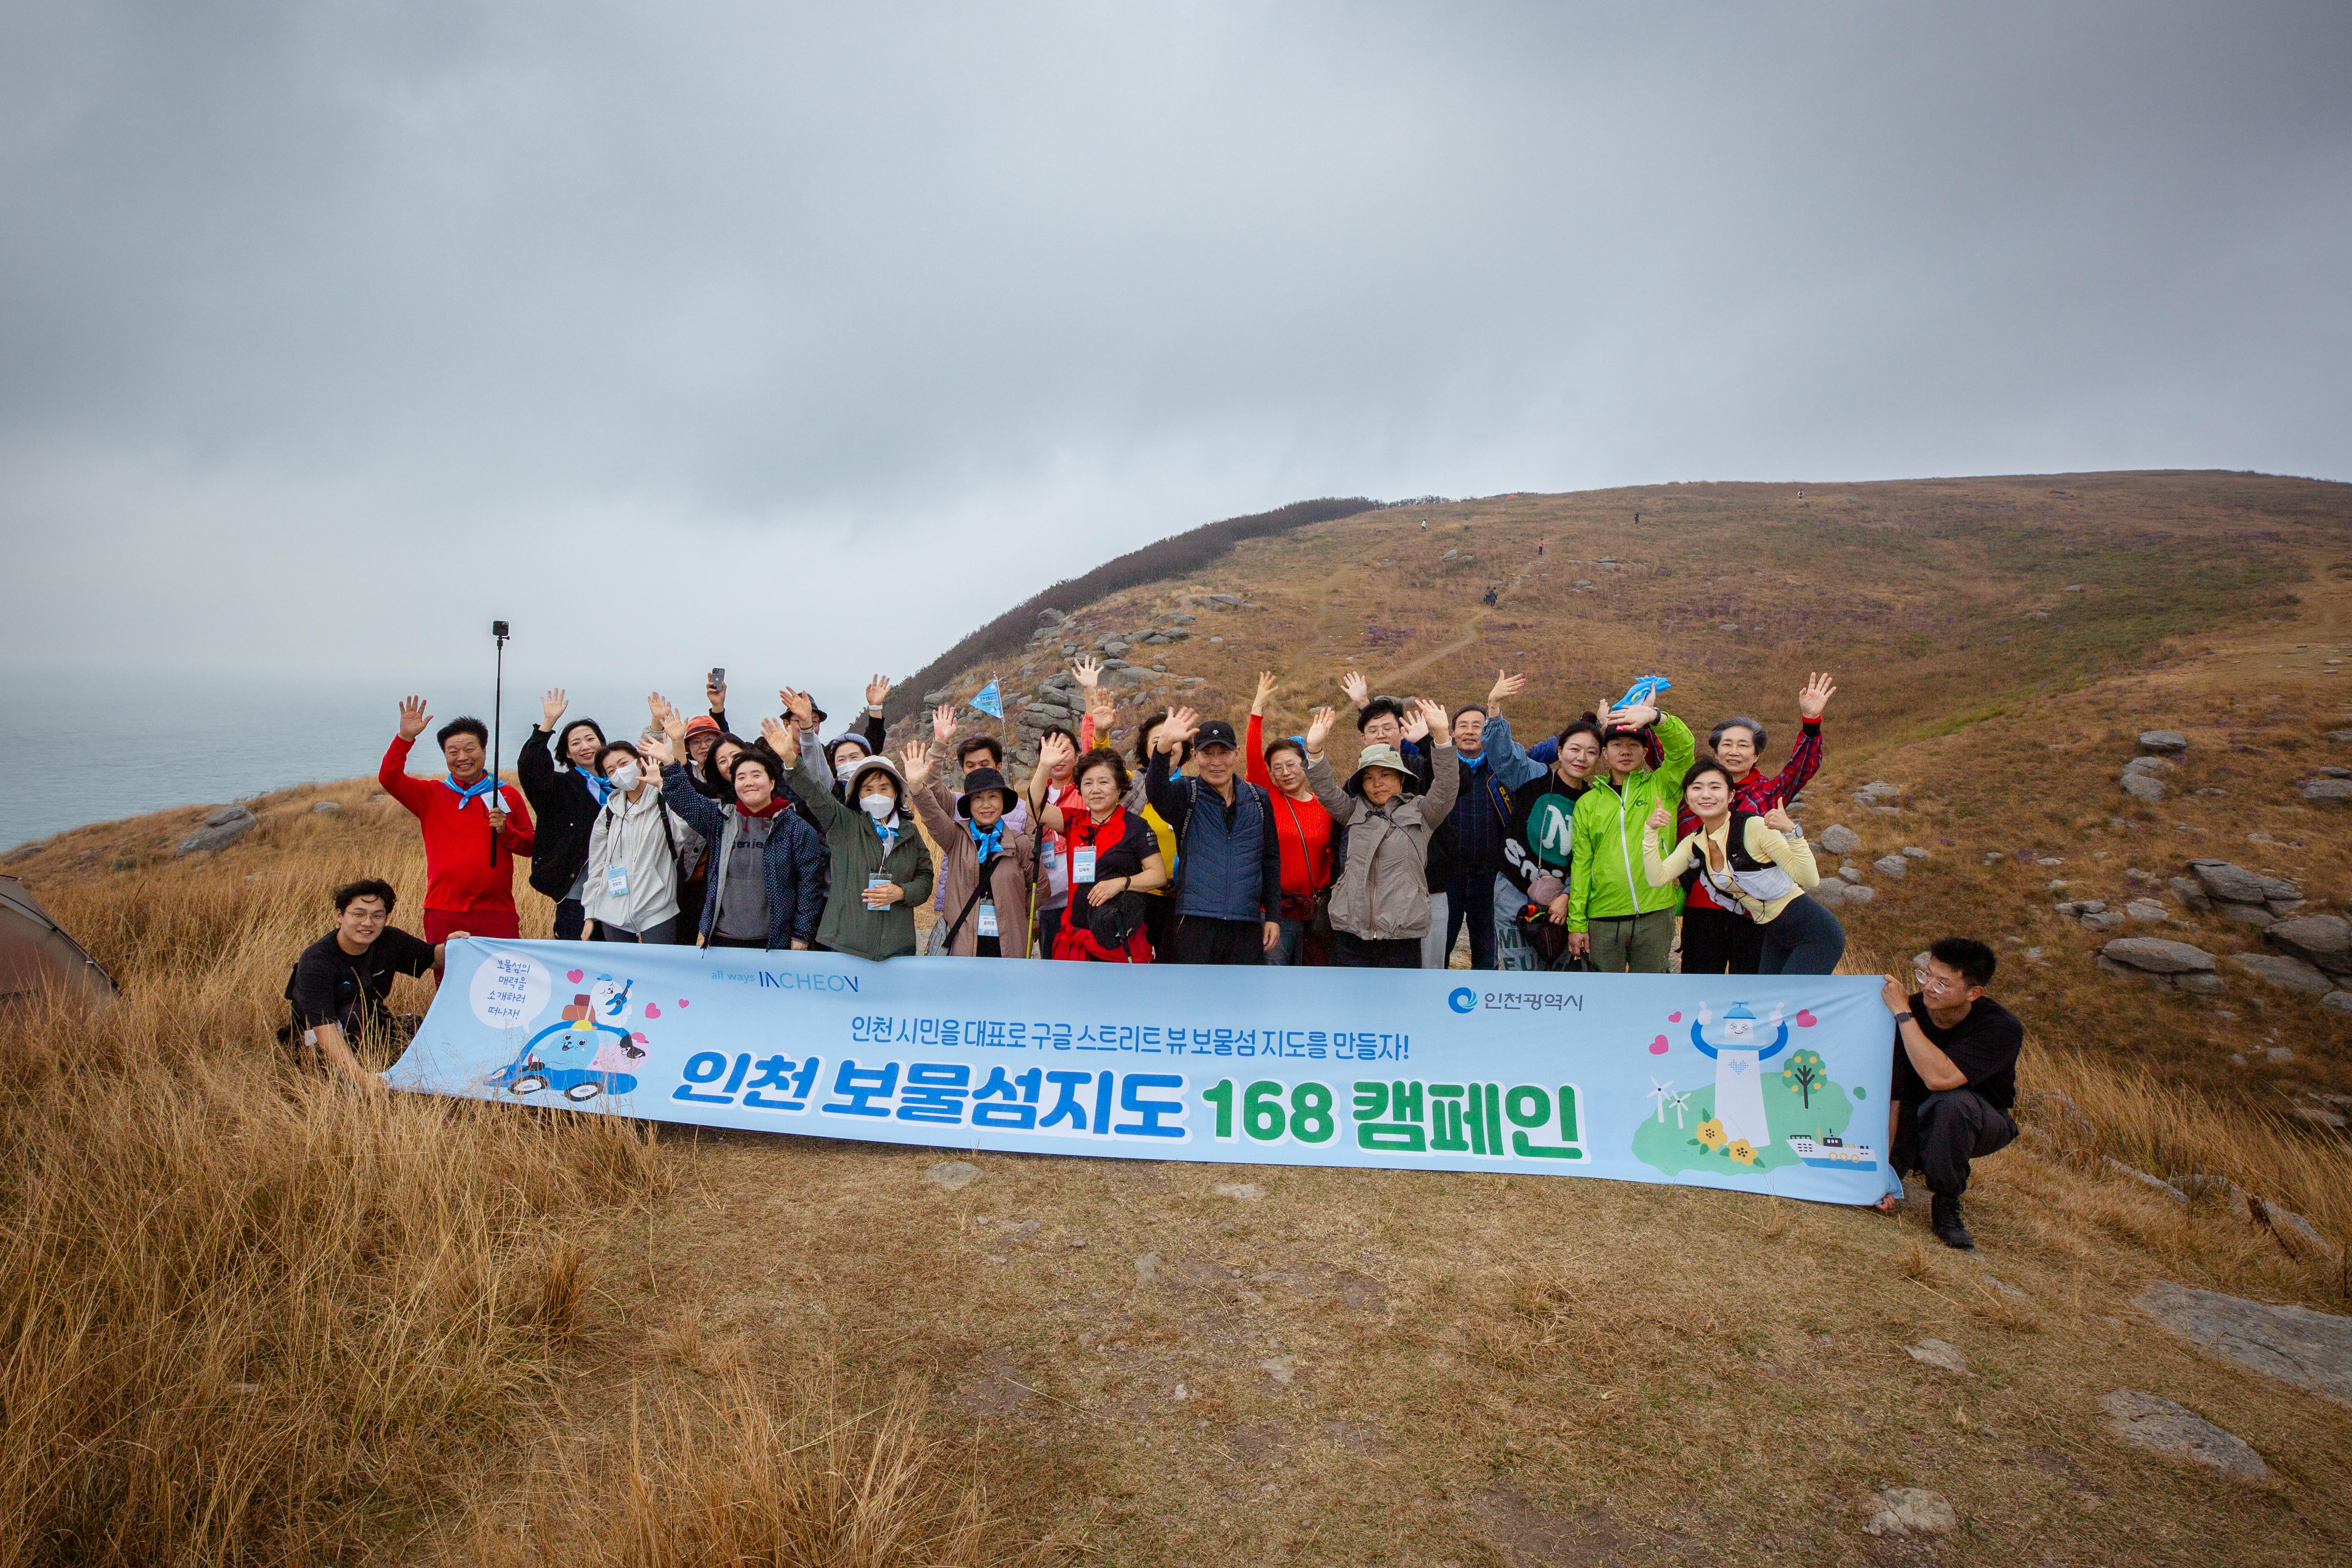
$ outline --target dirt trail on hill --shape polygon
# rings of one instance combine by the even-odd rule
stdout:
[[[2213,636],[2200,645],[2200,656],[2179,672],[2178,683],[2199,690],[2247,682],[2264,673],[2313,679],[2328,675],[2327,657],[2342,657],[2338,644],[2352,637],[2352,550],[2327,546],[2306,553],[2311,578],[2297,589],[2302,603],[2293,617],[2275,625],[2261,624]]]
[[[1399,684],[1436,665],[1476,643],[1486,623],[1503,606],[1486,606],[1482,603],[1470,610],[1458,624],[1461,635],[1426,653],[1384,672],[1376,678],[1370,666],[1359,659],[1349,661],[1362,670],[1375,690],[1388,689],[1393,694]],[[1289,663],[1289,678],[1311,683],[1316,677],[1316,665],[1320,656],[1309,651],[1294,656]],[[1502,584],[1505,594],[1523,582],[1528,572],[1524,568],[1512,573]],[[1332,582],[1338,582],[1348,574],[1344,570],[1333,573]]]

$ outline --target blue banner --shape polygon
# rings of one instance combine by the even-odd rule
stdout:
[[[1105,965],[933,957],[872,963],[834,954],[476,939],[450,944],[446,977],[415,1040],[386,1077],[399,1090],[547,1104],[677,1123],[961,1149],[1276,1165],[1514,1172],[1705,1186],[1832,1202],[1871,1203],[1893,1185],[1884,1160],[1893,1028],[1874,977],[1614,976]]]

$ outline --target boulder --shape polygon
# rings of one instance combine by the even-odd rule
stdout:
[[[2160,754],[2178,754],[2185,752],[2189,745],[2187,737],[2179,732],[2168,730],[2153,730],[2139,733],[2137,742],[2142,750]]]
[[[2227,920],[2251,925],[2258,929],[2266,927],[2273,922],[2274,918],[2264,905],[2252,904],[2221,904],[2214,906],[2216,912]]]
[[[1907,873],[1908,861],[1899,854],[1892,854],[1877,859],[1872,862],[1874,869],[1887,877],[1900,879]]]
[[[1864,873],[1860,867],[1849,863],[1839,866],[1837,874],[1842,881],[1849,884],[1861,883]]]
[[[1916,1362],[1957,1374],[1970,1375],[1965,1354],[1948,1342],[1938,1339],[1929,1338],[1905,1347],[1907,1354]]]
[[[1922,1489],[1906,1487],[1886,1489],[1873,1499],[1877,1510],[1862,1526],[1866,1533],[1875,1536],[1941,1535],[1949,1533],[1957,1525],[1957,1514],[1948,1501],[1937,1494]]]
[[[1098,646],[1103,653],[1113,657],[1123,656],[1130,648],[1130,644],[1123,639],[1115,636],[1099,643]]]
[[[180,857],[197,852],[218,851],[232,844],[257,826],[257,820],[247,807],[233,804],[215,809],[205,819],[205,822],[181,841],[175,852]]]
[[[2212,955],[2189,944],[2164,938],[2135,936],[2112,939],[2102,946],[2099,956],[2109,963],[2144,973],[2166,976],[2213,971],[2217,964]]]
[[[2327,733],[2327,738],[2333,741],[2342,742],[2352,741],[2352,728],[2333,730]]]
[[[2112,911],[2100,911],[2081,915],[2080,922],[2084,928],[2095,933],[2103,933],[2122,928],[2127,924],[2128,917],[2121,912]]]
[[[2167,888],[2187,906],[2194,910],[2206,911],[2211,908],[2211,900],[2200,883],[2194,877],[2173,877],[2167,880]]]
[[[339,802],[332,800],[321,800],[315,803],[311,809],[314,813],[330,814],[339,814],[342,809]]]
[[[2352,990],[2335,990],[2320,998],[2320,1006],[2352,1016]]]
[[[1848,884],[1834,878],[1825,878],[1814,888],[1809,891],[1815,901],[1826,907],[1835,909],[1843,901]]]
[[[1923,859],[1928,856],[1928,851],[1923,847],[1914,846],[1905,846],[1900,852],[1905,857],[1910,859]]]
[[[2167,787],[2159,780],[2145,773],[2127,772],[2121,776],[2120,784],[2123,791],[2136,800],[2151,803],[2162,800],[2168,793]]]
[[[2162,904],[2148,900],[2133,900],[2126,904],[2124,913],[2129,920],[2140,923],[2162,923],[2168,919],[2168,914]]]
[[[2178,770],[2179,764],[2169,758],[2153,755],[2146,755],[2134,758],[2125,764],[2123,769],[2124,773],[2141,772],[2159,773]]]
[[[2188,868],[2208,895],[2216,901],[2259,904],[2273,894],[2268,886],[2275,879],[2267,879],[2229,862],[2211,859],[2198,859],[2188,862]]]
[[[2305,1389],[2342,1405],[2352,1406],[2352,1317],[2293,1306],[2263,1303],[2160,1281],[2147,1287],[2133,1303],[2164,1327],[2210,1354]]]
[[[2315,768],[2316,774],[2322,777],[2336,779],[2352,779],[2352,768],[2338,766],[2327,766]]]
[[[1862,841],[1861,836],[1851,829],[1841,824],[1832,824],[1822,831],[1819,841],[1822,849],[1830,854],[1841,856],[1851,853],[1861,847]]]
[[[1883,800],[1894,799],[1900,794],[1899,787],[1890,782],[1880,779],[1863,786],[1861,792]]]
[[[1842,897],[1842,902],[1848,904],[1868,904],[1874,896],[1874,890],[1866,885],[1856,884],[1847,886]]]
[[[2352,779],[2327,778],[2318,778],[2305,781],[2302,790],[2305,800],[2319,803],[2341,803],[2352,801]]]
[[[2299,916],[2273,924],[2263,932],[2266,943],[2292,956],[2305,960],[2331,974],[2352,974],[2352,923],[2334,914]]]
[[[957,1160],[940,1163],[923,1171],[923,1179],[950,1191],[958,1190],[977,1179],[982,1174],[979,1168],[967,1161]]]
[[[2322,996],[2334,988],[2334,982],[2319,969],[2299,958],[2275,954],[2242,954],[2231,956],[2231,962],[2239,967],[2272,984],[2314,996]]]
[[[2191,972],[2173,976],[2173,985],[2179,989],[2195,994],[2216,994],[2224,990],[2227,985],[2218,973]]]
[[[1037,619],[1041,626],[1048,628],[1060,626],[1067,618],[1062,612],[1052,608],[1044,608],[1037,612]]]
[[[2242,1439],[2200,1417],[2171,1399],[2140,1391],[2119,1389],[2107,1394],[2100,1403],[2111,1418],[2112,1432],[2126,1442],[2216,1471],[2231,1479],[2252,1482],[2268,1481],[2271,1473],[2257,1452]]]

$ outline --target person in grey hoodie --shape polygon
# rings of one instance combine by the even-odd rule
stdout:
[[[788,769],[786,786],[820,821],[830,855],[830,889],[817,931],[818,947],[876,960],[915,954],[917,946],[912,910],[930,894],[935,875],[929,852],[908,811],[906,784],[897,764],[887,757],[869,756],[854,762],[841,781],[839,800],[810,765],[794,727],[766,721],[761,731]]]
[[[1338,785],[1322,748],[1337,716],[1328,706],[1316,710],[1306,737],[1308,783],[1335,822],[1347,830],[1347,857],[1329,900],[1336,967],[1420,968],[1421,940],[1430,925],[1431,911],[1425,883],[1429,838],[1449,813],[1458,792],[1460,768],[1450,764],[1451,727],[1442,706],[1423,698],[1416,705],[1428,727],[1435,765],[1426,794],[1408,793],[1415,777],[1411,764],[1392,746],[1367,746],[1344,789]]]
[[[636,746],[614,740],[599,748],[593,767],[610,788],[590,830],[583,898],[590,941],[676,944],[681,860],[689,857],[702,846],[702,836],[664,801],[661,785]]]

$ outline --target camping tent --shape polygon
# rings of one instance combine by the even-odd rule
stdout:
[[[27,996],[51,985],[80,990],[94,1000],[110,1000],[115,991],[110,977],[92,957],[49,915],[19,878],[0,876],[0,1003]]]

